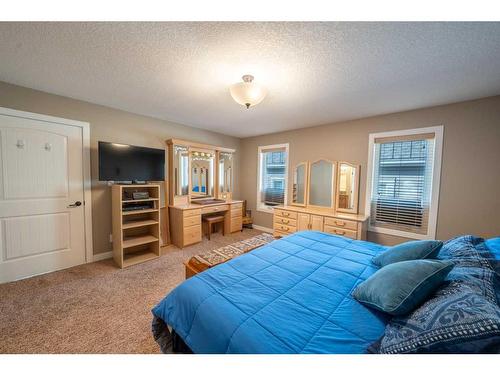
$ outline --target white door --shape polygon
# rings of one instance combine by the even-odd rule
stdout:
[[[0,113],[0,282],[7,282],[80,264],[85,262],[85,238],[82,128],[55,122],[5,115]]]

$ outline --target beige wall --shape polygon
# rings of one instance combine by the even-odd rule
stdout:
[[[97,141],[108,141],[160,148],[164,147],[164,140],[173,137],[238,149],[235,156],[235,165],[238,166],[240,140],[237,138],[156,119],[68,98],[5,83],[0,82],[0,106],[25,111],[82,121],[90,122],[91,152],[93,244],[94,254],[110,251],[109,235],[111,231],[111,210],[110,187],[98,181]],[[236,168],[235,183],[235,197],[239,197],[238,188],[238,168]]]
[[[299,162],[325,157],[334,160],[346,160],[361,165],[360,208],[364,212],[368,148],[368,134],[375,132],[444,125],[444,138],[437,234],[437,239],[445,239],[458,235],[468,233],[486,237],[500,235],[500,96],[483,99],[339,123],[243,139],[241,145],[241,159],[240,190],[241,196],[247,199],[257,225],[272,228],[272,215],[256,211],[256,193],[257,147],[263,145],[290,143],[290,170]],[[368,239],[390,245],[405,240],[401,238],[369,233]],[[289,187],[292,176],[290,172],[289,179]]]

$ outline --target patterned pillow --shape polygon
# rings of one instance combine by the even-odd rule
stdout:
[[[466,235],[453,238],[445,242],[442,247],[438,254],[437,259],[475,258],[489,258],[491,255],[486,248],[486,253],[482,248],[480,252],[476,246],[482,243],[484,243],[484,239],[470,235]]]
[[[456,265],[447,277],[447,282],[425,303],[406,316],[393,318],[386,327],[385,334],[376,347],[378,353],[500,353],[500,308],[498,304],[500,297],[500,262],[493,259],[482,239],[470,236],[466,236],[448,241],[443,247],[448,258]]]

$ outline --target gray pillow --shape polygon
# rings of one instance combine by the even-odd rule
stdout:
[[[440,250],[443,245],[443,241],[431,240],[421,240],[419,241],[409,241],[392,247],[373,258],[372,261],[376,266],[382,267],[392,263],[410,260],[425,259],[435,259]]]
[[[358,285],[352,294],[355,299],[367,306],[387,313],[393,315],[404,315],[410,312],[426,300],[442,283],[453,267],[453,263],[448,261],[432,260],[413,260],[394,263],[380,269],[365,281]]]

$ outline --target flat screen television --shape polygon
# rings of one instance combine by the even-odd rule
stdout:
[[[99,180],[104,181],[160,181],[164,180],[165,164],[165,153],[163,149],[156,149],[123,144],[104,142],[98,142]]]

